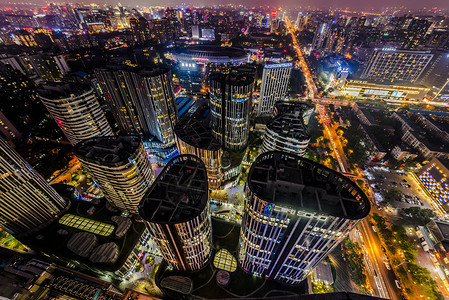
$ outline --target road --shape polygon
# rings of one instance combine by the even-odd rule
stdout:
[[[299,44],[297,38],[295,34],[295,29],[286,15],[285,19],[288,31],[291,33],[293,44],[295,50],[299,61],[298,60],[297,65],[300,67],[303,74],[305,78],[307,86],[308,86],[308,96],[311,100],[312,99],[316,96],[318,96],[318,91],[311,75],[311,73],[306,61],[302,52],[302,48]]]

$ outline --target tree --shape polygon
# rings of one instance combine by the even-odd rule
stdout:
[[[422,209],[418,207],[411,207],[409,208],[405,208],[400,211],[403,215],[409,216],[412,220],[415,223],[419,225],[424,225],[431,221],[431,219],[435,218],[436,216],[434,212],[430,209]]]
[[[392,203],[397,200],[399,200],[402,196],[403,195],[401,191],[395,188],[393,188],[383,193],[384,202],[388,203]]]

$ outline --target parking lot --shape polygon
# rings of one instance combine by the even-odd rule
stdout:
[[[381,194],[389,190],[395,188],[402,192],[404,196],[402,199],[398,199],[392,203],[393,207],[398,209],[416,206],[422,208],[428,208],[432,209],[431,201],[418,184],[411,174],[403,173],[399,174],[395,171],[391,171],[385,168],[377,167],[371,167],[364,171],[375,194],[375,196],[377,201],[381,201]]]

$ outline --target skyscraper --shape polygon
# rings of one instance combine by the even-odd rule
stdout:
[[[210,92],[211,122],[212,132],[214,136],[224,148],[238,151],[243,149],[247,144],[249,133],[249,121],[254,83],[254,77],[250,75],[235,73],[226,75],[224,74],[213,74],[210,78]]]
[[[178,150],[180,154],[190,154],[199,157],[204,163],[207,171],[209,186],[210,189],[216,189],[220,186],[222,174],[221,171],[221,159],[222,153],[220,145],[218,142],[206,128],[202,126],[200,122],[194,119],[188,118],[183,118],[175,125],[175,132]]]
[[[431,60],[433,56],[429,51],[417,51],[399,50],[392,48],[384,48],[382,49],[375,49],[368,63],[362,73],[361,78],[372,80],[378,82],[394,82],[398,81],[413,82],[419,77]]]
[[[276,102],[274,107],[273,114],[274,117],[287,113],[298,113],[301,115],[305,125],[307,126],[312,115],[315,109],[314,105],[306,102],[298,101],[278,101],[280,102]]]
[[[0,136],[0,226],[11,234],[17,237],[23,235],[29,234],[43,227],[47,224],[55,220],[57,216],[68,204],[61,196],[57,194],[39,174],[27,164],[25,160],[4,140]]]
[[[267,278],[291,284],[297,284],[304,280],[309,274],[345,237],[348,232],[363,218],[369,214],[370,202],[358,186],[350,180],[337,172],[304,158],[283,152],[268,152],[260,155],[253,164],[249,172],[246,189],[246,197],[239,244],[239,259],[241,267],[246,271]]]
[[[291,72],[293,67],[293,63],[289,62],[287,63],[281,63],[275,64],[269,63],[265,64],[263,71],[262,79],[262,83],[260,92],[259,103],[257,110],[257,115],[272,114],[273,110],[274,104],[278,101],[284,100],[287,95]]]
[[[113,137],[98,137],[82,141],[75,146],[73,151],[77,157],[93,177],[95,181],[100,187],[105,197],[111,204],[120,209],[136,214],[139,203],[143,196],[155,179],[153,170],[144,148],[141,138],[136,136],[117,136]]]
[[[40,99],[72,145],[74,145],[83,139],[87,139],[98,136],[109,136],[113,135],[112,129],[108,123],[99,103],[94,90],[90,87],[66,83],[48,83],[37,90]]]
[[[173,124],[177,121],[178,117],[172,86],[171,75],[170,70],[162,68],[149,69],[111,68],[105,69],[97,69],[95,72],[100,87],[117,122],[122,133],[128,135],[153,135],[166,145],[173,145],[175,141],[173,133]]]
[[[263,139],[262,152],[275,151],[283,151],[301,156],[305,154],[308,145],[310,140],[310,135],[303,121],[302,116],[299,112],[294,113],[288,113],[282,114],[269,121]]]
[[[172,159],[163,170],[140,203],[139,208],[140,215],[146,222],[148,228],[164,258],[170,266],[178,270],[189,271],[199,270],[206,265],[211,253],[212,233],[208,195],[207,172],[203,162],[198,157],[191,155],[181,155]]]

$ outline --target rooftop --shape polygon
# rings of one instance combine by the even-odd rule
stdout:
[[[117,164],[128,163],[128,158],[136,152],[142,142],[140,137],[134,136],[112,136],[108,137],[99,137],[83,140],[76,144],[73,151],[78,158],[96,163],[100,163],[106,165],[112,165],[116,166]]]
[[[179,58],[198,59],[217,60],[240,60],[247,59],[249,55],[243,50],[238,48],[232,47],[224,47],[213,45],[197,45],[184,48],[180,48],[175,51],[175,55]]]
[[[224,83],[236,86],[243,86],[252,84],[254,81],[254,76],[246,74],[238,73],[227,74],[219,73],[215,73],[210,76],[210,81],[224,82]]]
[[[267,129],[271,130],[284,137],[289,138],[300,140],[310,139],[310,135],[302,119],[297,117],[293,114],[282,114],[276,117],[267,124]]]
[[[184,118],[179,121],[175,126],[174,131],[177,137],[181,140],[188,144],[201,149],[207,150],[216,151],[220,149],[220,145],[216,139],[212,136],[211,132],[201,125],[201,123],[195,119],[190,119]]]
[[[251,167],[248,177],[248,188],[258,197],[266,201],[279,205],[349,219],[360,219],[368,215],[370,208],[369,200],[359,187],[349,179],[341,174],[324,166],[304,158],[283,152],[268,152],[260,155]]]
[[[140,203],[139,208],[140,216],[145,220],[152,223],[166,224],[169,223],[182,223],[191,220],[200,214],[204,209],[208,201],[208,181],[206,169],[203,162],[198,157],[191,155],[181,155],[172,159],[161,172]]]
[[[303,115],[307,113],[312,113],[315,108],[314,105],[306,102],[298,101],[279,101],[275,103],[274,110],[274,114],[275,116],[286,113],[299,113]]]
[[[86,85],[75,84],[71,84],[64,82],[48,82],[37,89],[38,94],[42,97],[48,99],[60,99],[69,98],[75,96],[79,96],[90,91],[92,88]]]

